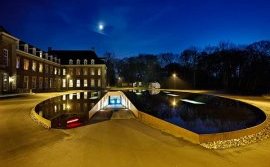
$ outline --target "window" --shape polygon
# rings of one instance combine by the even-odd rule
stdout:
[[[50,66],[50,74],[53,74],[53,66]]]
[[[48,78],[45,78],[45,89],[48,89]]]
[[[64,69],[62,71],[64,76],[65,74],[66,76],[66,69]]]
[[[95,87],[95,83],[94,79],[91,79],[91,87]]]
[[[73,75],[73,68],[69,68],[69,74],[72,75]]]
[[[87,79],[84,79],[84,87],[87,87],[88,86]]]
[[[98,75],[101,75],[101,70],[102,69],[98,68]]]
[[[8,50],[7,49],[3,49],[3,65],[8,66]]]
[[[24,51],[28,53],[28,45],[26,43],[24,46]]]
[[[29,80],[28,76],[24,76],[23,88],[28,89],[28,84]]]
[[[32,54],[35,55],[36,55],[36,48],[32,48]]]
[[[88,68],[83,68],[83,75],[88,75]]]
[[[50,88],[52,88],[53,82],[52,78],[50,78],[49,87]]]
[[[39,52],[39,57],[42,58],[42,51]]]
[[[91,75],[95,75],[95,73],[94,68],[91,68]]]
[[[54,67],[54,74],[57,75],[57,71],[58,71],[56,67]]]
[[[91,64],[95,64],[95,60],[93,59],[91,59]]]
[[[77,66],[78,65],[80,64],[80,60],[78,58],[76,61]]]
[[[62,69],[58,68],[58,75],[61,75],[61,70]]]
[[[24,59],[24,70],[28,70],[29,68],[29,60],[28,59]]]
[[[98,87],[101,87],[101,81],[102,80],[98,79]]]
[[[20,67],[20,57],[18,55],[16,58],[16,69],[19,69]]]
[[[49,72],[49,67],[46,63],[45,68],[45,73],[48,74]]]
[[[80,75],[80,68],[76,68],[76,75]]]
[[[87,65],[87,59],[84,59],[84,65]]]
[[[41,63],[39,63],[39,72],[42,73],[43,71],[43,64]]]
[[[32,77],[32,89],[36,89],[36,77]]]
[[[72,65],[73,64],[73,60],[71,59],[69,59],[69,64]]]
[[[39,89],[42,89],[43,85],[43,78],[41,76],[39,79]]]
[[[69,86],[70,88],[73,87],[73,80],[71,78],[69,81]]]
[[[62,87],[65,88],[66,86],[66,79],[62,79]]]
[[[76,87],[80,87],[80,79],[77,79],[76,82]]]
[[[34,71],[35,72],[37,68],[37,62],[36,61],[32,61],[32,71]]]

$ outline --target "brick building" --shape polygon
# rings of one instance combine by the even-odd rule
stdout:
[[[78,51],[72,50],[54,50],[50,49],[46,52],[34,46],[28,44],[13,36],[0,26],[0,94],[19,92],[27,92],[34,91],[32,92],[55,91],[81,89],[102,89],[106,87],[106,66],[104,62],[101,58],[98,58],[95,52],[88,50],[82,50]]]

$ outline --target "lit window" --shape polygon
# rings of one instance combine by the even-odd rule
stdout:
[[[102,69],[98,68],[98,75],[101,75],[101,70]]]
[[[84,65],[87,65],[87,59],[84,59]]]
[[[37,67],[37,65],[36,61],[32,61],[32,71],[36,71]]]
[[[91,68],[91,75],[95,75],[95,73],[94,68]]]
[[[73,80],[71,78],[69,81],[69,87],[73,87]]]
[[[91,59],[91,64],[95,64],[95,60],[93,59]]]
[[[8,66],[8,50],[7,49],[3,49],[3,65]]]
[[[83,68],[83,75],[88,75],[88,68]]]
[[[42,58],[42,51],[39,52],[39,57]]]
[[[52,88],[53,82],[52,78],[50,78],[49,88]]]
[[[76,61],[77,66],[78,65],[80,64],[80,60],[78,58]]]
[[[80,79],[77,79],[76,82],[76,87],[80,87]]]
[[[71,59],[69,59],[69,64],[72,65],[73,64],[73,60]]]
[[[61,75],[61,70],[62,69],[58,68],[58,75]]]
[[[80,75],[80,71],[81,69],[80,68],[76,68],[76,75]]]
[[[69,74],[72,75],[73,75],[73,68],[69,68]]]
[[[87,79],[84,79],[84,87],[87,87],[88,86]]]
[[[98,79],[98,87],[101,87],[101,81],[102,80]]]
[[[66,69],[63,69],[63,75],[66,75]]]
[[[42,73],[43,71],[43,64],[41,63],[39,63],[39,72]]]
[[[66,79],[62,79],[62,87],[65,88],[66,86]]]
[[[24,59],[24,70],[28,70],[29,68],[29,60],[28,59]]]
[[[54,74],[57,75],[57,71],[58,71],[56,67],[54,67]]]
[[[19,69],[20,67],[20,57],[18,55],[16,58],[16,69]]]
[[[94,79],[91,79],[91,87],[95,87],[95,83]]]

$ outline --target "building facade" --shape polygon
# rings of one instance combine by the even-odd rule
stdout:
[[[87,50],[78,51],[68,50],[54,50],[50,49],[46,52],[24,42],[8,33],[3,27],[0,27],[0,94],[14,93],[39,92],[58,91],[80,89],[88,90],[93,89],[102,89],[106,87],[106,66],[103,60],[97,57],[95,52]]]

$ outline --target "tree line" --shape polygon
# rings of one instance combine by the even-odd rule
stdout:
[[[164,53],[156,55],[152,54],[141,54],[137,56],[120,59],[117,59],[115,55],[108,53],[105,54],[107,69],[107,76],[108,83],[112,86],[116,85],[120,82],[132,83],[138,81],[146,84],[150,82],[159,82],[163,88],[170,88],[185,89],[189,88],[200,89],[212,89],[244,94],[261,94],[270,92],[270,41],[259,41],[246,46],[223,42],[216,46],[210,46],[200,49],[193,47],[186,49],[179,54],[168,53]]]

